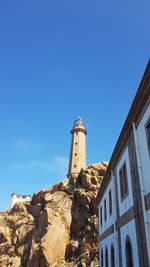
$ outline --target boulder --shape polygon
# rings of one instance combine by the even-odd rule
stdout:
[[[32,267],[44,267],[49,266],[54,267],[73,267],[77,266],[78,261],[82,260],[86,266],[97,266],[98,256],[98,224],[96,200],[97,194],[102,180],[107,167],[107,162],[102,162],[100,163],[92,164],[82,169],[77,178],[71,177],[60,182],[48,189],[44,189],[34,194],[31,202],[16,203],[12,209],[0,213],[0,266],[10,266],[19,267],[23,266]]]

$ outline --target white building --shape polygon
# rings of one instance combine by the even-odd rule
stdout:
[[[10,207],[11,209],[13,207],[15,203],[20,202],[31,201],[31,196],[29,195],[22,195],[14,193],[12,195],[11,193]]]
[[[107,171],[98,194],[99,212],[99,248],[100,266],[103,267],[123,267],[146,267],[150,266],[150,61],[149,61],[128,115],[112,155]]]

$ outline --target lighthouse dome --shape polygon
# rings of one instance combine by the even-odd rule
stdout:
[[[80,116],[74,121],[74,125],[83,125],[84,127],[84,121]]]

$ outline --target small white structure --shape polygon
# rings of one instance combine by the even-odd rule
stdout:
[[[13,207],[15,203],[20,202],[31,201],[31,196],[29,195],[22,195],[14,193],[12,195],[11,193],[10,207],[11,209]]]
[[[150,61],[149,61],[143,77],[126,120],[116,145],[109,164],[98,195],[99,209],[99,247],[100,267],[106,267],[112,266],[121,267],[146,267],[150,266]]]

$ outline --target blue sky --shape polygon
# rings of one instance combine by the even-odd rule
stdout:
[[[11,193],[30,194],[43,188],[47,188],[66,177],[71,138],[70,131],[74,121],[78,115],[84,118],[88,132],[87,139],[87,164],[105,160],[109,160],[135,94],[149,58],[150,38],[150,28],[149,15],[150,1],[128,0],[124,1],[116,0],[112,1],[84,0],[58,0],[54,1],[48,0],[28,0],[24,1],[16,0],[0,0],[0,7],[0,145],[0,210],[8,208]]]

